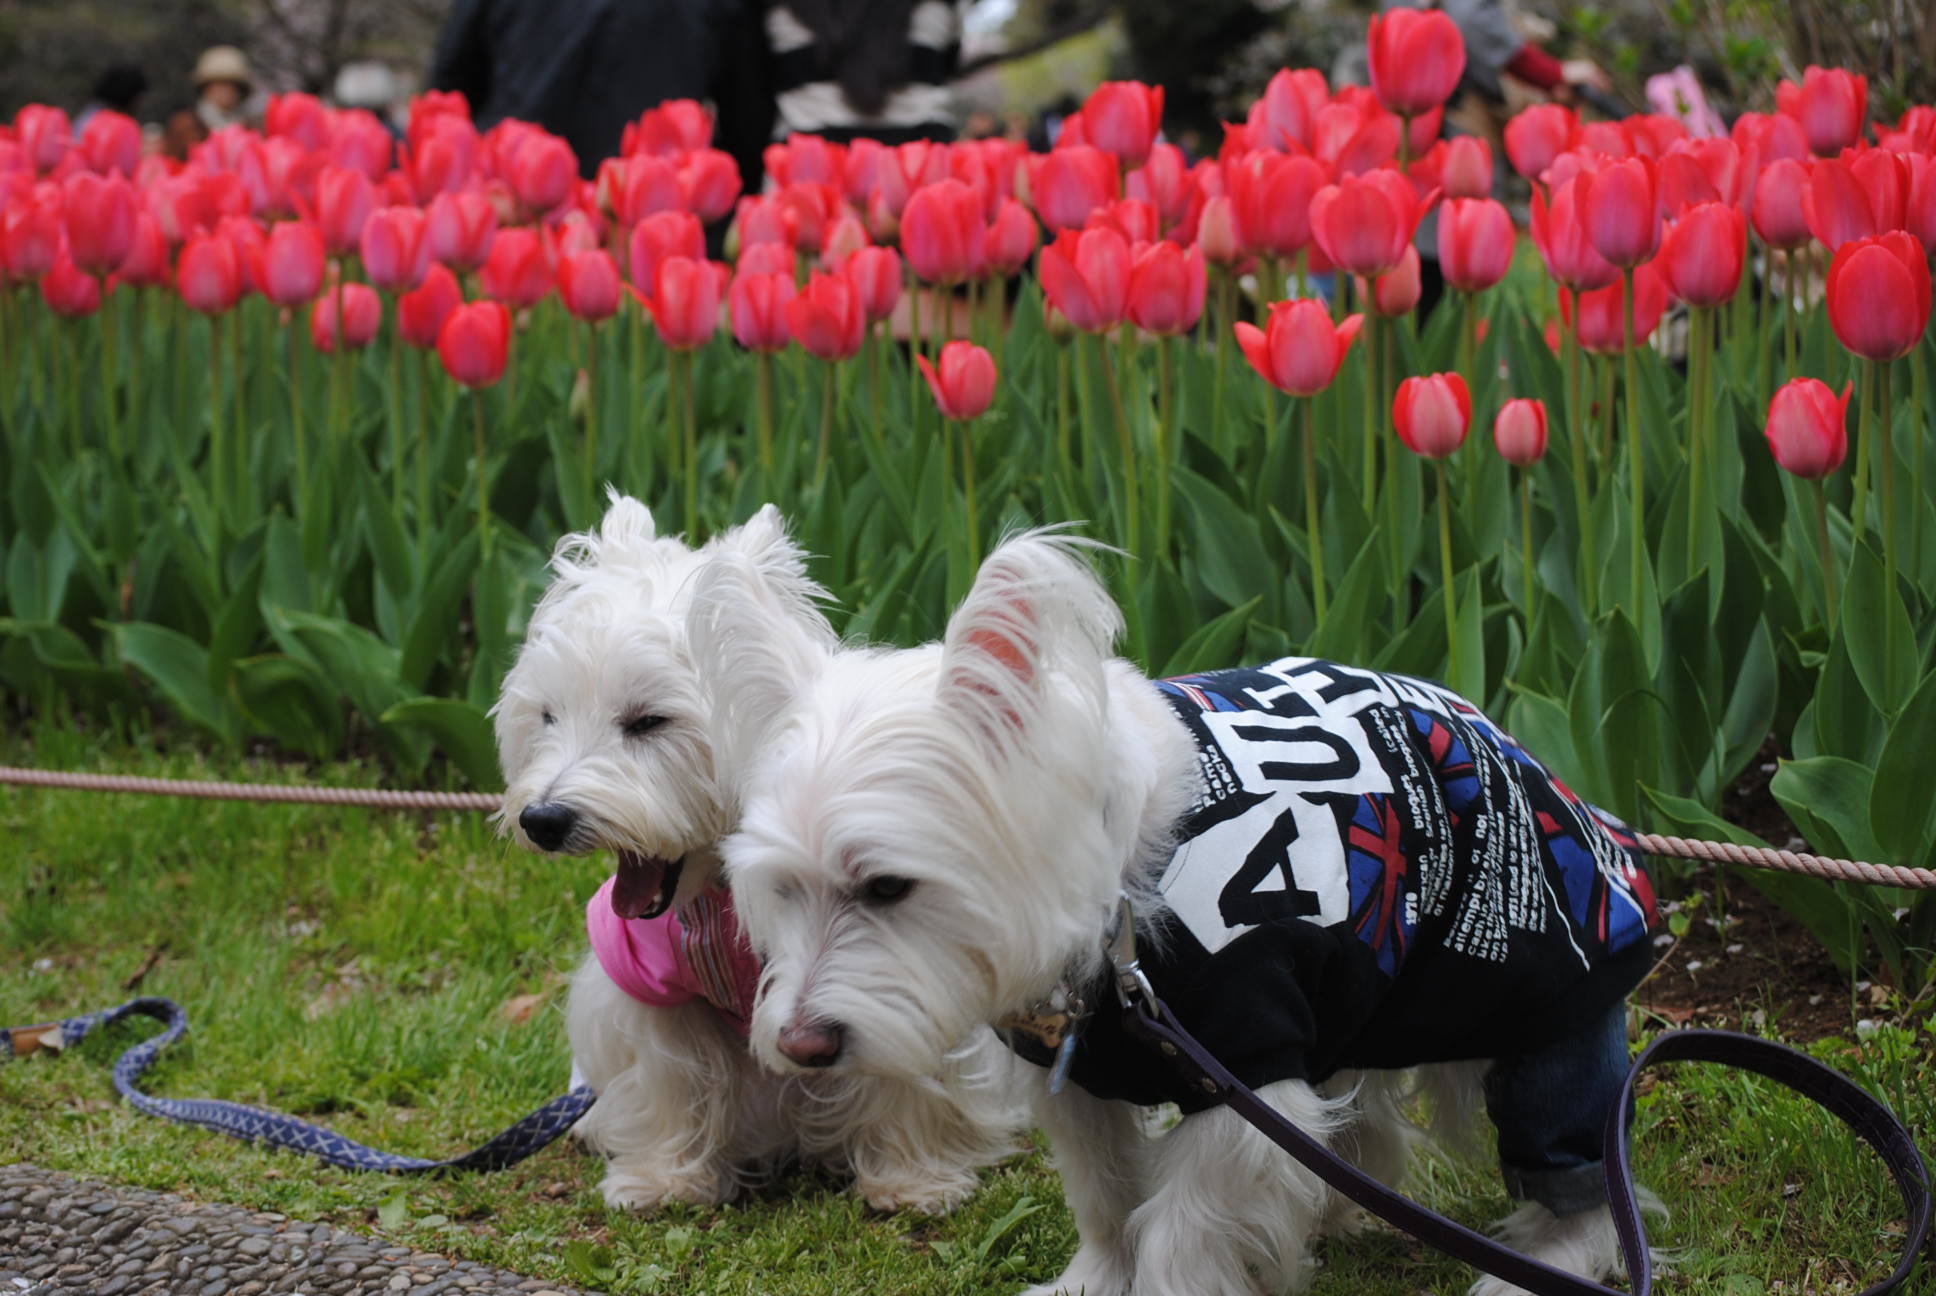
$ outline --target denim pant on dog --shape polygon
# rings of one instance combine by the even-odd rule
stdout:
[[[1497,1129],[1502,1172],[1509,1194],[1516,1200],[1537,1201],[1559,1216],[1605,1205],[1604,1138],[1607,1119],[1630,1067],[1626,1004],[1622,1000],[1583,1030],[1541,1050],[1495,1061],[1483,1080],[1488,1113]]]

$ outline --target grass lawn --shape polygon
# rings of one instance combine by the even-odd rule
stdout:
[[[482,816],[415,817],[357,810],[206,803],[0,787],[0,1024],[21,1024],[110,1006],[139,992],[174,997],[188,1008],[194,1030],[149,1076],[160,1094],[229,1098],[294,1112],[391,1151],[443,1157],[472,1146],[565,1088],[569,1063],[561,1010],[563,978],[583,952],[582,903],[603,878],[604,862],[538,860],[495,838]],[[795,1177],[756,1200],[718,1210],[677,1210],[649,1219],[606,1210],[597,1193],[598,1163],[567,1141],[509,1172],[439,1181],[353,1174],[137,1114],[116,1100],[108,1073],[117,1053],[156,1027],[146,1020],[94,1035],[75,1054],[0,1065],[0,1158],[360,1228],[403,1243],[619,1293],[1003,1293],[1055,1275],[1074,1246],[1074,1229],[1040,1149],[988,1174],[981,1194],[949,1220],[873,1215],[833,1182]],[[1663,1292],[1853,1291],[1885,1273],[1901,1231],[1883,1168],[1824,1114],[1768,1085],[1704,1068],[1682,1068],[1644,1095],[1639,1141],[1642,1172],[1675,1212],[1657,1243],[1684,1251]],[[210,761],[48,727],[0,739],[0,763],[193,777],[302,781],[315,773],[237,760]],[[1814,1047],[1892,1101],[1926,1144],[1936,1138],[1936,1018]],[[1471,1272],[1381,1230],[1327,1245],[1314,1296],[1404,1296],[1462,1291]],[[1414,1187],[1430,1203],[1467,1222],[1486,1222],[1508,1209],[1489,1167],[1430,1162]],[[375,786],[384,778],[373,766],[321,770],[323,780]],[[538,1008],[516,1021],[506,1007],[535,994]],[[1936,1292],[1927,1270],[1911,1287]]]

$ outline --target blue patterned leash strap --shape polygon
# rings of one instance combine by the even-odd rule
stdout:
[[[164,1032],[126,1050],[115,1063],[114,1087],[138,1110],[170,1120],[197,1125],[240,1139],[296,1151],[345,1169],[400,1174],[500,1170],[520,1162],[558,1139],[593,1105],[595,1093],[583,1084],[535,1111],[479,1147],[459,1157],[441,1160],[402,1156],[373,1149],[327,1129],[289,1115],[223,1100],[162,1098],[143,1092],[137,1084],[161,1052],[187,1032],[186,1010],[167,998],[144,997],[98,1012],[43,1025],[0,1029],[0,1060],[44,1050],[60,1051],[78,1044],[94,1029],[134,1016],[148,1016],[166,1024]]]

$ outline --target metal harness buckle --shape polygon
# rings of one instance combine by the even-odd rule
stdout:
[[[1110,961],[1115,978],[1117,995],[1122,1008],[1129,1009],[1140,1003],[1155,1003],[1155,994],[1140,966],[1134,934],[1134,907],[1127,891],[1120,891],[1116,919],[1105,937],[1105,951]]]

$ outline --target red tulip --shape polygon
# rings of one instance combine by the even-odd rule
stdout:
[[[1653,255],[1659,243],[1661,231],[1655,167],[1650,158],[1619,159],[1579,178],[1577,199],[1587,236],[1603,258],[1616,267],[1631,268]]]
[[[1307,156],[1288,157],[1259,151],[1246,156],[1225,170],[1229,199],[1246,249],[1261,256],[1292,257],[1305,248],[1312,239],[1313,199],[1329,179],[1322,164]]]
[[[649,297],[653,290],[659,265],[669,257],[678,256],[701,262],[705,257],[705,237],[699,218],[682,210],[651,213],[634,227],[630,238],[628,263],[631,280],[640,292]]]
[[[1757,235],[1768,247],[1790,251],[1807,243],[1811,236],[1806,210],[1809,173],[1807,163],[1791,158],[1779,158],[1767,165],[1756,182],[1752,222]]]
[[[1546,103],[1528,107],[1514,116],[1505,126],[1504,139],[1509,160],[1517,173],[1528,180],[1538,180],[1555,159],[1569,148],[1578,129],[1578,118],[1571,109],[1557,104]]]
[[[159,285],[167,283],[169,267],[169,247],[156,218],[144,210],[136,218],[135,236],[129,254],[115,270],[115,280],[137,287]]]
[[[1295,70],[1281,69],[1272,77],[1263,95],[1250,109],[1248,124],[1254,146],[1288,152],[1308,149],[1313,143],[1316,119],[1331,100],[1330,90],[1322,73],[1309,68]]]
[[[846,263],[843,272],[857,290],[868,323],[874,323],[888,318],[893,312],[902,292],[903,279],[900,255],[893,248],[869,247],[857,252]]]
[[[1335,325],[1325,304],[1313,299],[1272,302],[1265,330],[1240,320],[1233,329],[1248,363],[1267,381],[1280,390],[1299,396],[1315,396],[1332,383],[1361,327],[1364,317],[1354,314]]]
[[[270,300],[284,307],[300,305],[312,299],[322,287],[325,267],[325,246],[320,230],[306,222],[281,222],[271,229],[264,244],[254,258],[254,277],[257,288]]]
[[[1232,199],[1220,194],[1211,197],[1205,201],[1197,222],[1196,243],[1208,262],[1225,267],[1233,266],[1242,261],[1247,253],[1239,230]]]
[[[102,286],[98,278],[80,269],[64,249],[56,258],[52,268],[40,279],[40,291],[45,304],[57,314],[66,317],[78,317],[92,315],[100,309],[102,298]]]
[[[229,240],[236,249],[240,261],[244,294],[263,291],[262,256],[268,242],[267,235],[257,221],[247,215],[225,215],[216,224],[215,233]],[[321,275],[319,270],[316,281],[320,287]],[[320,235],[316,241],[320,248]]]
[[[1908,158],[1904,155],[1881,149],[1868,149],[1847,155],[1849,170],[1867,198],[1874,217],[1877,233],[1903,228],[1905,209],[1911,179]]]
[[[1563,292],[1561,296],[1562,317],[1577,330],[1582,347],[1596,354],[1621,354],[1624,350],[1624,284],[1616,278],[1612,283],[1596,290],[1579,293]],[[1654,264],[1647,262],[1634,271],[1635,297],[1634,339],[1637,346],[1646,344],[1668,303],[1669,294],[1665,280]]]
[[[811,355],[827,361],[847,360],[857,355],[865,338],[867,319],[861,294],[846,277],[840,275],[814,274],[804,290],[784,305],[785,330]]]
[[[1458,84],[1466,65],[1465,42],[1455,22],[1441,11],[1399,8],[1374,15],[1369,22],[1368,43],[1371,84],[1380,102],[1391,111],[1410,117],[1444,105]]]
[[[381,182],[390,170],[394,142],[389,132],[373,113],[362,109],[338,111],[328,149],[328,156],[335,165],[360,172],[375,182]],[[407,187],[407,177],[399,177]]]
[[[1735,122],[1729,136],[1743,152],[1753,151],[1764,164],[1780,159],[1807,160],[1811,153],[1805,132],[1797,119],[1783,114],[1764,114],[1742,113]]]
[[[764,152],[765,169],[781,188],[797,183],[826,184],[840,189],[844,182],[845,150],[843,145],[831,143],[821,136],[795,132],[783,142],[768,145]]]
[[[1176,335],[1194,328],[1203,311],[1207,287],[1207,273],[1202,253],[1193,247],[1186,250],[1173,243],[1163,241],[1143,245],[1133,256],[1127,291],[1127,311],[1130,319],[1142,330],[1161,335]]]
[[[1910,181],[1905,200],[1904,228],[1927,247],[1936,246],[1936,159],[1924,154],[1911,154],[1906,159],[1909,166]]]
[[[503,303],[491,299],[458,305],[451,310],[439,334],[437,347],[446,372],[460,384],[473,389],[491,386],[501,379],[507,366],[511,329],[510,312]]]
[[[730,155],[719,150],[707,148],[694,151],[687,156],[679,168],[679,181],[684,205],[703,222],[715,222],[731,212],[741,193],[742,179],[738,166]]]
[[[610,254],[600,248],[572,252],[562,257],[557,270],[557,284],[560,297],[569,312],[578,319],[594,322],[605,320],[616,314],[620,303],[622,285],[617,266]]]
[[[1093,92],[1081,111],[1086,138],[1090,144],[1114,156],[1128,167],[1139,167],[1148,157],[1160,127],[1164,101],[1164,89],[1132,81],[1103,83]]]
[[[411,145],[403,152],[413,191],[420,202],[429,203],[436,195],[461,191],[471,183],[480,146],[477,131],[469,121],[446,115],[434,117],[421,134],[413,129]]]
[[[1045,156],[1031,156],[1028,161],[1029,192],[1037,212],[1052,232],[1083,227],[1091,212],[1119,197],[1118,163],[1115,157],[1089,145],[1074,145],[1055,149]]]
[[[363,226],[360,238],[360,252],[366,274],[375,287],[392,292],[408,291],[421,283],[431,264],[426,217],[419,208],[393,205],[373,212]]]
[[[315,95],[297,92],[270,96],[264,119],[264,132],[271,137],[287,136],[299,143],[304,150],[313,152],[323,148],[329,136],[326,108]]]
[[[498,220],[496,209],[482,193],[471,191],[440,193],[425,207],[426,235],[431,258],[456,270],[475,270],[487,261],[497,230]]]
[[[140,125],[132,117],[107,109],[95,111],[82,133],[79,149],[89,167],[97,173],[117,172],[125,177],[132,177],[140,163],[142,151],[142,137]]]
[[[1396,171],[1378,170],[1358,177],[1348,176],[1318,191],[1311,201],[1310,216],[1313,235],[1327,257],[1342,271],[1370,276],[1396,268],[1425,213],[1437,199],[1436,190],[1420,200],[1409,181]],[[1389,17],[1410,11],[1394,11]]]
[[[628,156],[635,153],[676,155],[707,147],[712,139],[713,116],[698,102],[689,98],[667,101],[645,112],[635,126],[628,126],[622,139],[621,152]]]
[[[948,171],[946,146],[922,139],[884,150],[876,156],[874,166],[875,180],[868,199],[871,208],[877,196],[887,214],[897,220],[913,192],[946,176]]]
[[[1483,138],[1471,135],[1460,135],[1444,142],[1444,155],[1440,173],[1440,183],[1447,198],[1485,198],[1491,194],[1494,176],[1494,163],[1490,147]]]
[[[450,315],[462,302],[462,294],[455,275],[446,265],[433,262],[427,271],[420,286],[399,297],[397,312],[399,334],[411,345],[426,350],[437,346],[443,326]]]
[[[50,271],[62,248],[63,232],[58,201],[30,197],[14,201],[0,216],[0,257],[10,278],[17,281],[35,281]]]
[[[364,284],[352,283],[334,287],[317,298],[311,310],[311,338],[317,350],[327,354],[335,351],[339,336],[337,311],[340,298],[342,312],[341,342],[349,349],[363,349],[373,341],[379,329],[382,316],[381,302],[376,290]]]
[[[941,350],[938,367],[925,356],[917,356],[917,361],[944,416],[952,419],[967,421],[980,417],[992,403],[997,374],[993,358],[985,348],[966,341],[957,340],[946,343]]]
[[[1510,267],[1516,239],[1513,223],[1503,204],[1488,198],[1461,198],[1445,202],[1438,220],[1438,249],[1445,282],[1462,291],[1481,292],[1502,281]]]
[[[1804,479],[1820,479],[1836,471],[1846,459],[1847,449],[1846,415],[1853,384],[1846,384],[1839,399],[1827,385],[1815,378],[1794,377],[1779,388],[1771,399],[1765,433],[1775,460],[1782,468]]]
[[[1420,257],[1416,246],[1408,246],[1398,266],[1372,280],[1354,276],[1361,300],[1370,301],[1373,314],[1383,318],[1397,318],[1411,313],[1422,299],[1422,282]]]
[[[734,265],[735,274],[777,274],[794,277],[796,257],[791,245],[780,242],[767,241],[752,244],[744,249]]]
[[[1398,388],[1393,405],[1394,424],[1401,441],[1413,452],[1427,458],[1445,459],[1458,450],[1468,435],[1472,412],[1471,398],[1464,378],[1455,372],[1405,378]]]
[[[1043,248],[1040,263],[1041,284],[1048,303],[1062,313],[1076,328],[1091,332],[1104,332],[1120,323],[1126,314],[1131,251],[1128,242],[1117,230],[1102,228],[1082,231],[1064,230],[1055,241]]]
[[[1784,80],[1777,87],[1778,111],[1799,121],[1811,149],[1819,156],[1832,156],[1859,142],[1867,116],[1868,79],[1840,68],[1826,69],[1811,65],[1806,68],[1800,86]]]
[[[729,303],[732,328],[736,340],[749,350],[771,352],[784,349],[790,340],[786,320],[786,305],[797,293],[791,273],[748,273],[743,270],[735,276],[731,285]]]
[[[1402,132],[1401,119],[1385,109],[1367,90],[1353,98],[1348,92],[1361,88],[1347,87],[1336,100],[1320,109],[1315,124],[1312,153],[1327,170],[1327,178],[1361,174],[1390,164],[1397,154]],[[1421,154],[1429,149],[1429,142],[1417,152]]]
[[[1543,457],[1548,447],[1548,416],[1543,400],[1521,398],[1508,401],[1495,418],[1494,434],[1495,444],[1501,456],[1514,465],[1527,468]]]
[[[949,178],[919,190],[911,196],[901,216],[901,243],[904,254],[917,276],[929,282],[951,284],[973,278],[983,265],[985,232],[979,199],[965,184]]]
[[[178,259],[176,274],[177,288],[185,304],[198,312],[212,316],[225,313],[237,304],[244,289],[244,275],[241,255],[234,241],[219,234],[196,236],[185,244]]]
[[[76,266],[85,272],[102,273],[113,270],[128,256],[134,242],[137,202],[133,188],[117,173],[103,178],[87,171],[70,175],[62,189],[62,203],[70,251]]]
[[[516,227],[498,231],[480,275],[480,281],[486,294],[515,310],[533,306],[552,291],[554,275],[551,253],[542,234],[530,228]]]
[[[316,176],[315,218],[330,255],[342,255],[357,250],[364,226],[377,204],[376,190],[367,176],[360,172],[329,165]]]
[[[872,244],[865,225],[851,209],[843,207],[829,224],[822,238],[820,257],[822,268],[838,271],[856,252]]]
[[[66,112],[60,108],[30,103],[18,111],[15,120],[15,134],[26,157],[36,171],[43,174],[52,170],[60,163],[70,147],[72,133],[71,122]]]
[[[1111,228],[1124,235],[1131,245],[1157,241],[1161,236],[1158,216],[1150,204],[1142,200],[1124,199],[1093,211],[1084,228]]]
[[[772,195],[743,197],[738,201],[731,238],[741,248],[764,242],[775,242],[791,247],[797,239],[797,217]]]
[[[540,214],[549,212],[561,205],[570,197],[578,181],[578,161],[570,145],[563,139],[547,133],[535,133],[512,155],[509,178],[514,192],[525,210]]]
[[[1022,269],[1036,250],[1039,234],[1037,221],[1025,206],[1011,198],[1002,198],[993,219],[984,233],[984,261],[989,271],[1002,276],[1012,276]]]
[[[1169,143],[1160,143],[1153,147],[1147,160],[1127,177],[1126,196],[1148,202],[1157,212],[1162,226],[1166,231],[1184,218],[1193,195],[1192,177],[1180,149]]]
[[[625,159],[610,159],[600,168],[601,180],[610,172],[614,173],[611,185],[610,204],[619,224],[629,227],[653,212],[684,209],[685,197],[680,183],[678,165],[673,159],[650,155],[638,155]]]
[[[1803,210],[1810,230],[1816,239],[1832,251],[1849,242],[1879,235],[1886,227],[1879,221],[1870,195],[1847,163],[1834,158],[1821,158],[1813,164],[1802,197]]]
[[[1656,262],[1674,296],[1693,307],[1712,307],[1732,299],[1740,284],[1746,256],[1746,219],[1738,208],[1719,202],[1707,202],[1693,207],[1667,227]]]
[[[1907,354],[1922,338],[1930,316],[1932,300],[1931,274],[1923,245],[1913,235],[1898,230],[1844,244],[1832,259],[1826,282],[1827,305],[1832,326],[1844,346],[1853,353],[1881,362]]]

